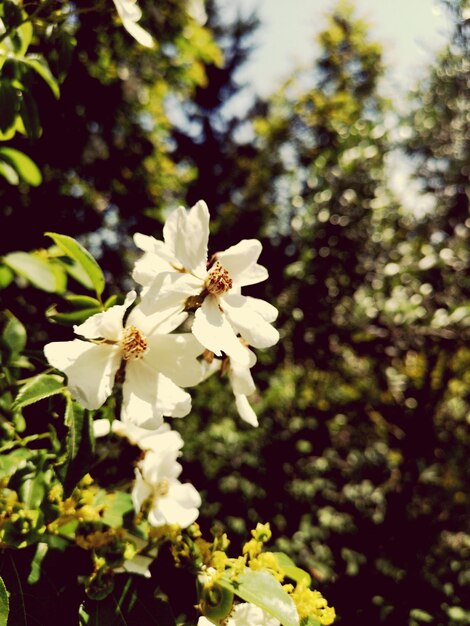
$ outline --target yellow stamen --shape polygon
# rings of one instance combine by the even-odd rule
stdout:
[[[130,326],[124,329],[120,344],[122,349],[122,358],[125,360],[135,360],[141,358],[147,350],[148,345],[146,339],[140,331],[134,326]]]
[[[217,261],[208,274],[205,285],[208,292],[213,295],[221,295],[229,291],[233,286],[232,280],[227,270]]]

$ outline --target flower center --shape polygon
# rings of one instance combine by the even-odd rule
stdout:
[[[125,361],[139,359],[144,355],[147,350],[148,345],[146,339],[140,331],[134,326],[129,326],[123,330],[123,334],[121,339],[122,357]]]
[[[169,480],[164,478],[157,483],[154,488],[154,497],[158,498],[159,497],[163,497],[169,494]]]
[[[211,269],[207,276],[205,285],[208,292],[213,295],[220,295],[229,291],[232,287],[232,280],[227,270],[217,261]]]

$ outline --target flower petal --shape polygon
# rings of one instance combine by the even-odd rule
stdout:
[[[248,367],[240,365],[237,361],[231,359],[228,373],[232,388],[235,395],[240,394],[249,395],[253,393],[256,388],[249,368],[255,364],[256,360],[254,353],[247,348],[245,348],[249,353],[250,362]]]
[[[245,296],[248,302],[250,307],[262,316],[267,322],[272,323],[276,320],[278,316],[278,312],[277,308],[262,299],[254,298],[250,296]]]
[[[139,43],[143,46],[149,48],[155,48],[155,43],[151,35],[137,23],[131,20],[123,19],[122,21],[124,27],[131,36]]]
[[[209,232],[209,212],[206,203],[200,199],[188,212],[184,207],[180,207],[171,213],[166,222],[163,231],[165,242],[183,266],[189,271],[202,278],[206,275],[207,252]]]
[[[254,427],[257,427],[259,424],[258,419],[254,411],[248,401],[246,395],[240,394],[234,394],[237,409],[240,416],[243,420]]]
[[[182,417],[188,414],[191,408],[191,397],[168,378],[154,369],[147,363],[145,357],[136,361],[127,361],[125,380],[123,387],[123,401],[121,415],[121,419],[145,428],[157,428],[163,421],[163,415],[175,417]]]
[[[249,360],[247,353],[224,314],[220,309],[216,298],[212,296],[207,296],[202,305],[196,312],[192,328],[192,332],[201,344],[216,355],[221,356],[222,349],[229,356],[242,364],[248,365]]]
[[[118,347],[111,345],[90,343],[76,339],[68,342],[54,342],[47,344],[44,348],[45,355],[49,363],[64,373],[68,380],[67,385],[73,397],[86,409],[98,409],[111,394],[116,373],[120,365],[121,357]]]
[[[223,308],[232,327],[251,345],[257,348],[266,348],[275,344],[279,339],[279,332],[270,324],[264,318],[253,304],[253,298],[249,300],[247,297],[237,294],[226,294],[221,299]]]
[[[176,314],[182,312],[185,307],[186,301],[189,296],[198,295],[203,289],[203,282],[199,279],[186,273],[172,272],[167,272],[161,274],[142,294],[140,306],[145,315],[152,315],[159,312],[166,312],[170,315]]]
[[[160,372],[170,379],[177,385],[181,387],[185,387],[197,385],[202,379],[203,374],[201,363],[195,358],[202,353],[204,348],[190,332],[183,334],[157,335],[148,338],[148,351],[145,356],[146,359],[156,371]]]
[[[116,305],[103,312],[93,315],[80,325],[74,325],[74,331],[76,334],[84,337],[90,339],[104,338],[113,341],[119,341],[123,328],[123,319],[126,311],[136,299],[137,295],[135,291],[130,291],[126,296],[125,302],[121,305]]]
[[[134,236],[134,242],[137,247],[144,251],[144,255],[134,264],[133,277],[136,282],[144,286],[149,285],[159,274],[169,271],[173,271],[177,268],[183,269],[181,265],[172,252],[165,243],[152,237],[137,232]]]
[[[201,504],[201,498],[194,486],[188,483],[182,484],[178,481],[171,484],[167,496],[158,498],[155,507],[160,515],[165,519],[165,524],[176,524],[185,528],[194,522],[197,518],[199,514],[198,508]]]
[[[239,288],[246,285],[256,284],[268,278],[268,272],[264,267],[256,263],[262,250],[262,244],[257,240],[251,239],[249,240],[244,240],[222,252],[217,253],[215,256],[217,259],[228,272],[233,282],[234,288]]]

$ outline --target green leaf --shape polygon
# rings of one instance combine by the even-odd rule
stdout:
[[[15,186],[19,184],[19,177],[15,169],[13,168],[7,163],[0,161],[0,175],[6,179],[8,183]]]
[[[21,467],[25,464],[27,460],[32,454],[31,450],[25,448],[21,448],[8,453],[8,454],[0,454],[0,478],[5,478],[11,476]]]
[[[44,235],[51,237],[56,244],[67,255],[77,262],[84,270],[90,279],[94,287],[98,297],[100,297],[105,287],[105,281],[103,273],[99,265],[89,252],[75,240],[71,237],[54,233],[48,232]]]
[[[52,305],[46,312],[46,317],[54,322],[65,325],[70,326],[82,323],[91,316],[102,311],[102,306],[88,309],[83,309],[76,311],[61,313],[57,312],[56,306]]]
[[[65,290],[66,282],[66,278],[65,273],[59,264],[46,260],[40,253],[12,252],[3,257],[3,262],[10,267],[13,271],[29,280],[33,285],[47,292],[56,293],[61,293]]]
[[[103,311],[103,305],[96,299],[88,296],[76,295],[67,295],[65,298],[67,304],[76,310],[59,312],[57,309],[57,305],[53,305],[46,310],[46,317],[55,322],[67,325],[81,324],[92,315]]]
[[[24,127],[24,131],[31,139],[38,139],[42,133],[42,129],[38,110],[35,99],[28,90],[23,90],[19,113]]]
[[[8,617],[9,611],[9,596],[3,580],[0,576],[0,626],[7,626]]]
[[[76,457],[80,448],[80,442],[84,419],[84,409],[77,404],[69,397],[67,399],[64,420],[65,424],[68,428],[67,449],[69,459],[72,460]]]
[[[26,344],[27,335],[26,334],[26,330],[24,326],[11,312],[7,311],[6,313],[8,320],[2,333],[2,337],[12,353],[13,354],[18,354],[23,350]]]
[[[84,409],[70,398],[67,401],[64,419],[68,430],[66,441],[66,449],[65,462],[60,473],[63,478],[64,486],[66,490],[71,490],[82,477],[88,472],[89,466],[93,458],[95,441],[94,440],[93,421],[89,412]]]
[[[30,55],[20,60],[26,64],[40,75],[50,88],[55,97],[58,99],[60,95],[60,92],[58,84],[49,67],[46,60],[42,56],[38,55]]]
[[[17,88],[12,85],[11,81],[3,79],[4,80],[0,80],[0,129],[3,133],[13,126],[20,107],[20,94]]]
[[[102,518],[102,522],[113,528],[118,528],[123,526],[123,519],[126,515],[134,510],[131,495],[127,493],[119,491],[109,493],[101,489],[95,497],[94,505],[104,504],[105,506]]]
[[[6,147],[0,147],[0,159],[10,164],[17,172],[21,178],[24,181],[32,186],[37,186],[41,184],[42,180],[42,176],[39,169],[32,159],[23,153],[15,149]]]
[[[280,552],[273,552],[272,554],[275,556],[281,569],[282,569],[285,575],[296,582],[299,582],[304,579],[308,587],[311,583],[311,577],[308,573],[297,566],[287,554]]]
[[[17,490],[20,499],[24,504],[25,508],[42,515],[41,510],[41,506],[51,486],[51,481],[53,477],[53,471],[47,464],[46,453],[42,451],[30,459],[24,467],[19,468],[10,481],[11,488]]]
[[[15,400],[14,405],[15,408],[22,408],[46,398],[60,393],[66,388],[63,381],[58,377],[46,374],[42,374],[35,377],[23,386],[20,390]]]
[[[49,547],[47,543],[40,542],[37,544],[37,548],[35,554],[31,563],[31,570],[26,582],[30,584],[34,584],[38,582],[40,578],[41,572],[41,565],[48,551]]]
[[[4,265],[0,265],[0,289],[3,289],[7,287],[12,281],[14,277],[13,273],[8,267]],[[1,163],[0,166],[1,168]]]
[[[295,605],[292,599],[284,590],[281,585],[272,575],[265,571],[254,571],[247,568],[244,573],[231,580],[229,569],[221,578],[218,583],[223,587],[229,590],[242,599],[258,606],[281,622],[282,626],[299,626],[299,620]]]

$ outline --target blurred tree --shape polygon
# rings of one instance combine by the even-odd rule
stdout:
[[[237,224],[241,210],[244,216],[242,231],[245,238],[256,236],[261,226],[260,213],[256,207],[251,208],[236,201],[245,185],[246,173],[241,165],[242,160],[254,157],[255,151],[252,140],[245,141],[241,133],[249,126],[249,110],[243,109],[243,102],[252,99],[237,76],[237,72],[248,60],[254,45],[254,37],[260,21],[253,13],[245,17],[239,12],[232,22],[228,22],[221,7],[215,0],[209,0],[206,5],[208,20],[207,24],[223,53],[224,60],[223,64],[211,62],[205,66],[206,82],[197,86],[193,99],[182,104],[183,121],[173,134],[177,146],[174,155],[177,160],[187,159],[197,168],[197,176],[190,182],[187,197],[190,206],[202,198],[206,201],[213,217],[219,219],[214,225],[211,242],[215,250],[225,248],[233,238],[233,228],[237,229]]]
[[[270,270],[270,284],[279,304],[283,341],[268,378],[261,381],[257,407],[261,428],[237,434],[228,400],[208,383],[197,403],[198,415],[182,424],[194,462],[191,471],[217,478],[225,499],[207,486],[207,518],[222,516],[232,532],[246,533],[245,520],[271,519],[281,548],[291,551],[318,578],[328,583],[342,624],[386,624],[390,626],[463,623],[468,617],[465,596],[469,554],[468,501],[463,489],[469,478],[468,453],[468,350],[464,347],[468,336],[468,204],[464,204],[467,160],[465,135],[468,93],[468,49],[451,47],[417,93],[409,147],[419,165],[418,174],[436,197],[436,205],[426,217],[405,207],[387,190],[385,160],[391,145],[383,118],[390,108],[376,89],[383,69],[378,45],[368,41],[366,28],[342,2],[319,38],[322,50],[311,75],[293,78],[267,103],[258,103],[255,148],[249,159],[237,160],[245,186],[236,192],[241,220],[256,206],[258,227],[271,242],[260,259]],[[209,394],[220,417],[211,417],[203,405]],[[465,24],[457,23],[459,46],[466,45]],[[209,422],[210,439],[198,436],[200,424]]]
[[[129,248],[129,230],[135,229],[151,231],[158,227],[161,209],[179,203],[186,186],[194,175],[191,165],[183,158],[176,160],[172,154],[171,134],[172,124],[167,114],[168,100],[190,98],[195,88],[206,81],[204,63],[220,63],[221,55],[209,29],[194,17],[186,0],[169,0],[157,3],[142,1],[143,24],[157,42],[155,49],[144,48],[136,43],[122,26],[113,4],[87,0],[79,5],[66,3],[59,7],[52,2],[37,15],[35,3],[27,6],[33,17],[35,38],[31,50],[43,54],[56,77],[62,81],[59,100],[55,100],[47,84],[35,76],[31,86],[40,122],[35,137],[17,135],[8,144],[29,154],[37,164],[43,175],[43,183],[35,189],[23,183],[15,187],[4,183],[0,191],[2,230],[1,253],[45,247],[50,243],[42,236],[45,231],[61,232],[73,236],[81,236],[92,252],[100,257],[111,290],[122,288],[122,277],[127,266],[124,251]],[[14,311],[19,297],[28,302],[28,292],[19,292],[13,283],[1,293],[7,305]],[[36,291],[28,306],[32,323],[38,311],[43,311],[51,298],[45,293],[42,299]]]

